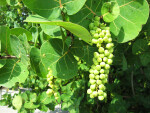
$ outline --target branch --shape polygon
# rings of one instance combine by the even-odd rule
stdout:
[[[17,59],[17,57],[15,56],[0,56],[0,59]]]
[[[135,96],[134,86],[133,81],[133,76],[134,74],[132,70],[131,77],[131,84],[133,96]]]

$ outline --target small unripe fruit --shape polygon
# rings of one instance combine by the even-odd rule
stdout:
[[[95,70],[91,69],[88,71],[92,74],[95,72],[93,71]]]
[[[95,69],[94,72],[95,75],[98,75],[99,73],[100,72]]]
[[[96,33],[101,33],[102,30],[99,28],[97,28],[96,31]]]
[[[99,38],[99,37],[98,33],[96,33],[92,36],[97,39]]]
[[[97,58],[99,57],[99,53],[98,52],[94,52],[94,57]]]
[[[102,96],[98,96],[98,99],[102,101],[103,99],[104,101],[104,97]]]
[[[98,90],[98,95],[103,95],[104,92],[102,90]]]
[[[90,80],[90,84],[94,85],[96,82],[96,80],[92,79]]]
[[[88,89],[87,92],[88,94],[92,94],[92,90],[90,89]]]
[[[104,57],[103,60],[105,62],[107,62],[108,58],[106,57]]]
[[[105,53],[103,52],[105,51],[103,47],[101,47],[97,50],[101,53]]]
[[[114,58],[113,57],[113,54],[112,53],[107,57],[110,59]]]
[[[93,29],[94,27],[94,23],[90,23],[89,26],[90,29]]]
[[[90,88],[92,90],[94,90],[96,87],[95,83],[94,85],[91,85]]]
[[[53,93],[53,90],[52,89],[48,89],[46,92],[47,95],[49,95]]]
[[[102,62],[102,58],[99,57],[97,60],[98,62]]]
[[[95,21],[100,21],[100,17],[96,16],[95,15],[95,19],[94,17]]]
[[[95,78],[97,80],[99,80],[100,76],[98,75],[96,75]]]
[[[95,75],[94,74],[90,74],[89,77],[90,79],[94,79],[95,77]]]
[[[100,65],[96,65],[95,69],[98,70],[102,69],[101,68],[101,66]]]
[[[94,21],[94,25],[97,26],[99,26],[99,21]]]
[[[97,91],[94,91],[92,94],[95,96],[93,97],[97,97],[98,94]]]
[[[105,86],[102,84],[100,84],[99,87],[100,90],[105,90]]]
[[[111,60],[113,59],[108,59],[107,62],[107,64],[111,65],[113,61]]]
[[[110,69],[110,65],[108,64],[106,64],[105,67],[105,69]]]
[[[90,98],[94,98],[94,95],[92,94],[90,94]]]
[[[99,56],[100,58],[104,58],[105,55],[104,54],[100,54]]]
[[[104,79],[105,78],[105,74],[100,74],[100,79]]]
[[[95,44],[99,43],[98,42],[98,40],[96,39],[92,39],[92,43]]]
[[[97,80],[96,82],[98,85],[102,84],[102,81],[101,80]]]
[[[102,31],[99,35],[100,38],[103,38],[105,35]]]
[[[100,65],[102,67],[106,66],[105,65],[105,62],[101,62]]]
[[[98,41],[99,43],[103,43],[103,39],[101,38],[99,38]]]
[[[101,69],[100,72],[102,74],[104,74],[105,70],[104,72],[104,69]]]
[[[108,56],[110,54],[108,50],[105,50],[104,53],[105,56]]]

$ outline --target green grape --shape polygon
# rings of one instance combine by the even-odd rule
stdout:
[[[94,85],[91,85],[90,88],[92,90],[94,90],[96,87],[95,83]]]
[[[93,93],[92,94],[96,97],[98,95],[97,91],[93,91]]]
[[[101,62],[100,65],[101,67],[105,67],[105,62]]]
[[[97,80],[96,82],[98,85],[102,84],[102,81],[101,80]]]
[[[99,80],[100,76],[98,75],[96,75],[95,78],[97,80]]]
[[[105,70],[103,69],[101,69],[100,72],[102,74],[104,74]]]
[[[100,65],[96,65],[95,69],[98,70],[102,69],[101,68],[101,66]]]
[[[102,30],[99,28],[97,28],[96,31],[96,33],[101,33]]]
[[[100,17],[96,16],[95,15],[95,19],[94,17],[95,21],[100,21]]]
[[[102,96],[98,96],[98,99],[102,101],[103,99],[104,101],[104,97]]]
[[[92,94],[92,90],[90,89],[88,89],[87,92],[88,94]]]
[[[94,23],[90,23],[89,26],[90,29],[93,29],[94,27]]]
[[[92,85],[96,83],[96,80],[92,79],[90,80],[90,84],[92,84]]]
[[[110,32],[107,27],[106,29],[106,24],[102,23],[100,23],[100,18],[97,16],[96,16],[91,24],[89,24],[89,28],[92,29],[90,32],[91,33],[93,37],[92,42],[92,44],[96,44],[96,47],[98,47],[98,52],[94,52],[93,65],[92,65],[90,70],[88,71],[90,72],[89,76],[90,80],[89,81],[90,85],[90,89],[87,90],[87,93],[90,94],[90,98],[98,97],[98,99],[102,101],[103,100],[106,98],[107,98],[107,96],[105,84],[108,83],[108,76],[110,68],[110,64],[111,65],[113,61],[112,58],[113,58],[114,44],[113,45],[112,40]]]
[[[94,25],[97,26],[99,26],[99,21],[94,21]]]
[[[93,74],[91,74],[89,75],[90,79],[94,79],[95,77],[95,75]]]
[[[97,33],[96,33],[92,36],[97,39],[99,38],[99,34]]]

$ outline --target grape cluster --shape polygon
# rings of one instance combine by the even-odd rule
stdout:
[[[53,70],[49,69],[48,68],[49,72],[47,75],[47,80],[49,84],[48,85],[50,88],[46,91],[48,92],[46,92],[48,96],[50,96],[54,95],[56,100],[58,100],[60,93],[59,94],[60,84],[61,82],[56,78],[52,75],[52,71]]]
[[[108,80],[108,76],[111,63],[112,65],[113,59],[112,61],[113,55],[113,53],[112,55],[114,48],[113,50],[114,44],[113,45],[112,40],[111,35],[109,31],[104,23],[100,23],[100,18],[97,16],[96,16],[93,21],[93,22],[89,24],[90,32],[93,37],[92,42],[92,44],[96,44],[96,45],[98,48],[98,52],[94,52],[93,64],[90,69],[89,72],[90,72],[89,76],[90,80],[89,79],[90,87],[87,91],[88,94],[90,94],[90,98],[98,97],[99,100],[104,100],[107,96],[105,84],[106,84]]]

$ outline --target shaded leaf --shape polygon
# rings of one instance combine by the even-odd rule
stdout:
[[[23,28],[14,28],[10,30],[10,31],[12,35],[16,35],[18,38],[19,35],[23,35],[25,33],[27,37],[28,41],[32,40],[32,36],[30,32]]]
[[[6,26],[0,26],[0,31],[1,37],[0,35],[1,45],[1,52],[4,53],[11,55],[11,51],[10,42],[10,29]]]
[[[140,39],[136,40],[133,44],[132,49],[132,53],[136,55],[136,54],[140,52],[141,53],[142,53],[148,49],[149,47],[148,46],[148,42],[146,40],[142,39]]]
[[[34,47],[33,47],[30,52],[30,60],[32,68],[34,69],[38,76],[40,76],[44,78],[46,78],[47,73],[47,69],[44,64],[43,64],[41,60],[41,55],[40,57],[41,53],[40,55],[40,50]]]
[[[63,49],[63,45],[62,40],[58,39],[50,39],[50,40],[42,45],[41,50],[42,61],[43,63],[47,68],[48,70],[48,66],[53,72],[53,75],[59,78],[65,79],[69,79],[75,76],[76,74],[77,76],[77,62],[71,53],[68,49],[68,48],[65,44]]]

